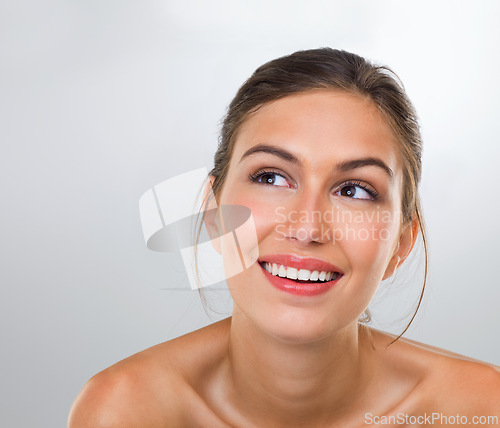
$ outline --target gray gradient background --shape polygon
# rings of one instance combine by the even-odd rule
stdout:
[[[497,2],[302,1],[206,2],[182,1],[15,1],[0,3],[0,84],[1,282],[0,425],[4,427],[64,427],[70,405],[89,376],[140,350],[226,317],[231,305],[226,294],[208,296],[223,313],[205,316],[196,291],[190,291],[179,255],[148,252],[142,237],[137,204],[143,192],[166,178],[203,166],[210,167],[217,141],[218,121],[239,86],[257,66],[270,59],[300,49],[329,46],[347,49],[392,66],[403,80],[421,118],[425,147],[422,195],[429,236],[430,267],[427,297],[407,337],[500,365],[498,306],[500,295],[497,242],[500,238],[499,157],[499,7]],[[393,332],[401,331],[418,293],[419,282],[408,269],[376,299],[376,324]]]

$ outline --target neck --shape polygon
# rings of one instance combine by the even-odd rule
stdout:
[[[229,393],[234,405],[257,421],[273,421],[285,425],[291,421],[295,424],[301,420],[308,423],[312,421],[323,422],[336,420],[352,410],[358,397],[363,396],[360,392],[366,385],[371,371],[361,348],[357,322],[350,325],[328,337],[311,343],[293,343],[282,341],[261,331],[244,315],[235,311],[231,321],[229,341],[228,369],[231,381]]]

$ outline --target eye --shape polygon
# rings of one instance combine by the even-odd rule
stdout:
[[[374,190],[370,188],[362,183],[358,181],[351,181],[343,184],[341,188],[337,193],[341,196],[350,198],[354,199],[373,200],[378,199],[378,193]]]
[[[286,187],[290,188],[291,186],[287,180],[284,176],[275,171],[269,170],[265,170],[263,171],[259,171],[255,173],[250,175],[249,178],[254,182],[260,183],[262,184],[280,187]]]

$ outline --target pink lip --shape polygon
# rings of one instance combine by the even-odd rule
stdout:
[[[266,262],[279,264],[300,269],[306,269],[311,271],[316,270],[320,271],[335,272],[343,273],[339,268],[325,261],[319,259],[313,258],[306,258],[290,254],[277,254],[273,255],[263,256],[259,258],[259,262]]]
[[[339,281],[343,274],[338,268],[331,264],[318,259],[310,258],[303,258],[292,255],[274,255],[262,257],[259,261],[259,264],[265,276],[274,287],[291,294],[301,296],[314,296],[325,293],[329,290]],[[275,263],[302,269],[340,272],[336,279],[324,282],[308,282],[304,281],[300,282],[285,278],[273,275],[263,268],[260,263],[265,262]]]

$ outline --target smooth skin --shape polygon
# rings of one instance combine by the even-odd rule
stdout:
[[[69,415],[69,428],[98,427],[364,427],[368,418],[387,416],[422,416],[437,413],[444,416],[498,416],[500,424],[500,370],[496,367],[402,338],[389,346],[394,336],[359,324],[358,319],[371,300],[382,280],[391,277],[412,251],[418,232],[417,221],[402,225],[400,212],[403,184],[402,161],[395,136],[382,114],[370,100],[354,95],[328,90],[313,90],[283,98],[263,106],[249,117],[239,130],[226,182],[218,199],[218,204],[241,205],[250,208],[256,226],[259,257],[274,254],[291,254],[322,259],[340,268],[345,275],[328,292],[315,296],[296,296],[273,287],[265,277],[258,262],[227,281],[235,304],[232,317],[141,352],[114,365],[93,377],[78,396]],[[392,176],[379,166],[367,165],[348,170],[339,169],[340,162],[368,157],[380,159],[392,172]],[[263,150],[244,156],[249,150],[263,145],[276,149],[274,153]],[[342,213],[332,221],[312,213]],[[296,160],[276,155],[277,151],[290,153]],[[304,214],[283,219],[283,212]],[[217,224],[207,220],[207,228],[213,231]],[[436,420],[432,426],[445,426]],[[266,175],[256,178],[264,169]]]

